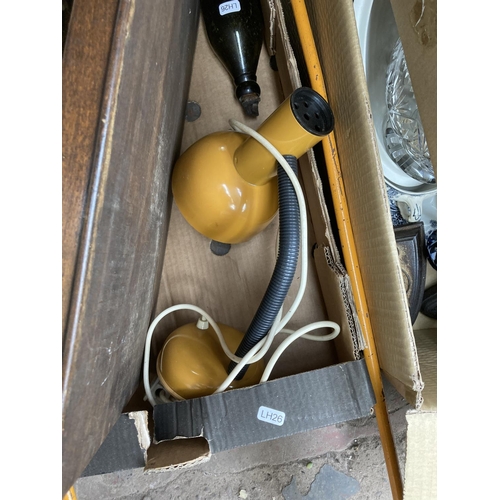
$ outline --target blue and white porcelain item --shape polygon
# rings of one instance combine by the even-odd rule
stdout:
[[[437,228],[433,230],[427,235],[426,233],[426,246],[427,256],[430,263],[433,268],[437,271]]]
[[[386,185],[387,192],[390,205],[391,218],[393,227],[398,227],[407,224],[420,221],[424,223],[425,245],[428,259],[432,267],[437,270],[437,221],[436,196],[432,194],[428,195],[418,196],[404,194],[387,184]]]

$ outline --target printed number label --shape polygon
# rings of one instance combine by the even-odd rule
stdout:
[[[238,12],[242,9],[241,8],[239,0],[235,0],[231,1],[228,1],[223,3],[219,5],[219,11],[221,16],[234,12]]]
[[[285,420],[285,413],[280,411],[263,406],[261,406],[258,411],[257,417],[259,420],[273,424],[273,425],[282,426]]]

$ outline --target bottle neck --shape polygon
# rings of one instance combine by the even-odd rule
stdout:
[[[236,91],[236,96],[241,104],[247,115],[252,116],[258,116],[258,105],[260,101],[260,95],[261,91],[259,86],[256,82],[256,77],[253,75],[249,75],[254,78],[234,80],[237,84]],[[241,83],[237,82],[241,81]]]

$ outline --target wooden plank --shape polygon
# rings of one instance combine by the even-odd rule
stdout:
[[[139,383],[144,341],[156,297],[165,245],[171,201],[169,186],[170,171],[179,151],[199,16],[198,1],[153,0],[146,2],[130,0],[100,2],[77,0],[74,4],[63,61],[63,276],[63,495],[72,486],[96,452]]]
[[[63,238],[62,257],[62,278],[63,326],[66,324],[72,285],[82,225],[88,185],[92,168],[92,155],[97,132],[107,67],[118,4],[118,0],[111,0],[104,2],[90,0],[87,2],[77,1],[73,4],[70,25],[70,33],[66,37],[66,43],[63,55],[62,106],[62,234]]]

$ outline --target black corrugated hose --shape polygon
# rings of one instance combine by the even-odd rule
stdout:
[[[244,337],[234,355],[241,358],[268,333],[286,297],[293,280],[296,270],[300,246],[300,215],[297,197],[292,183],[286,172],[278,163],[277,173],[278,179],[279,227],[279,241],[278,256],[272,277],[260,305]],[[297,158],[291,155],[284,155],[285,159],[297,176],[298,166]],[[248,364],[239,373],[235,380],[241,380],[246,372]],[[234,369],[236,363],[231,361],[228,368],[228,374]]]

